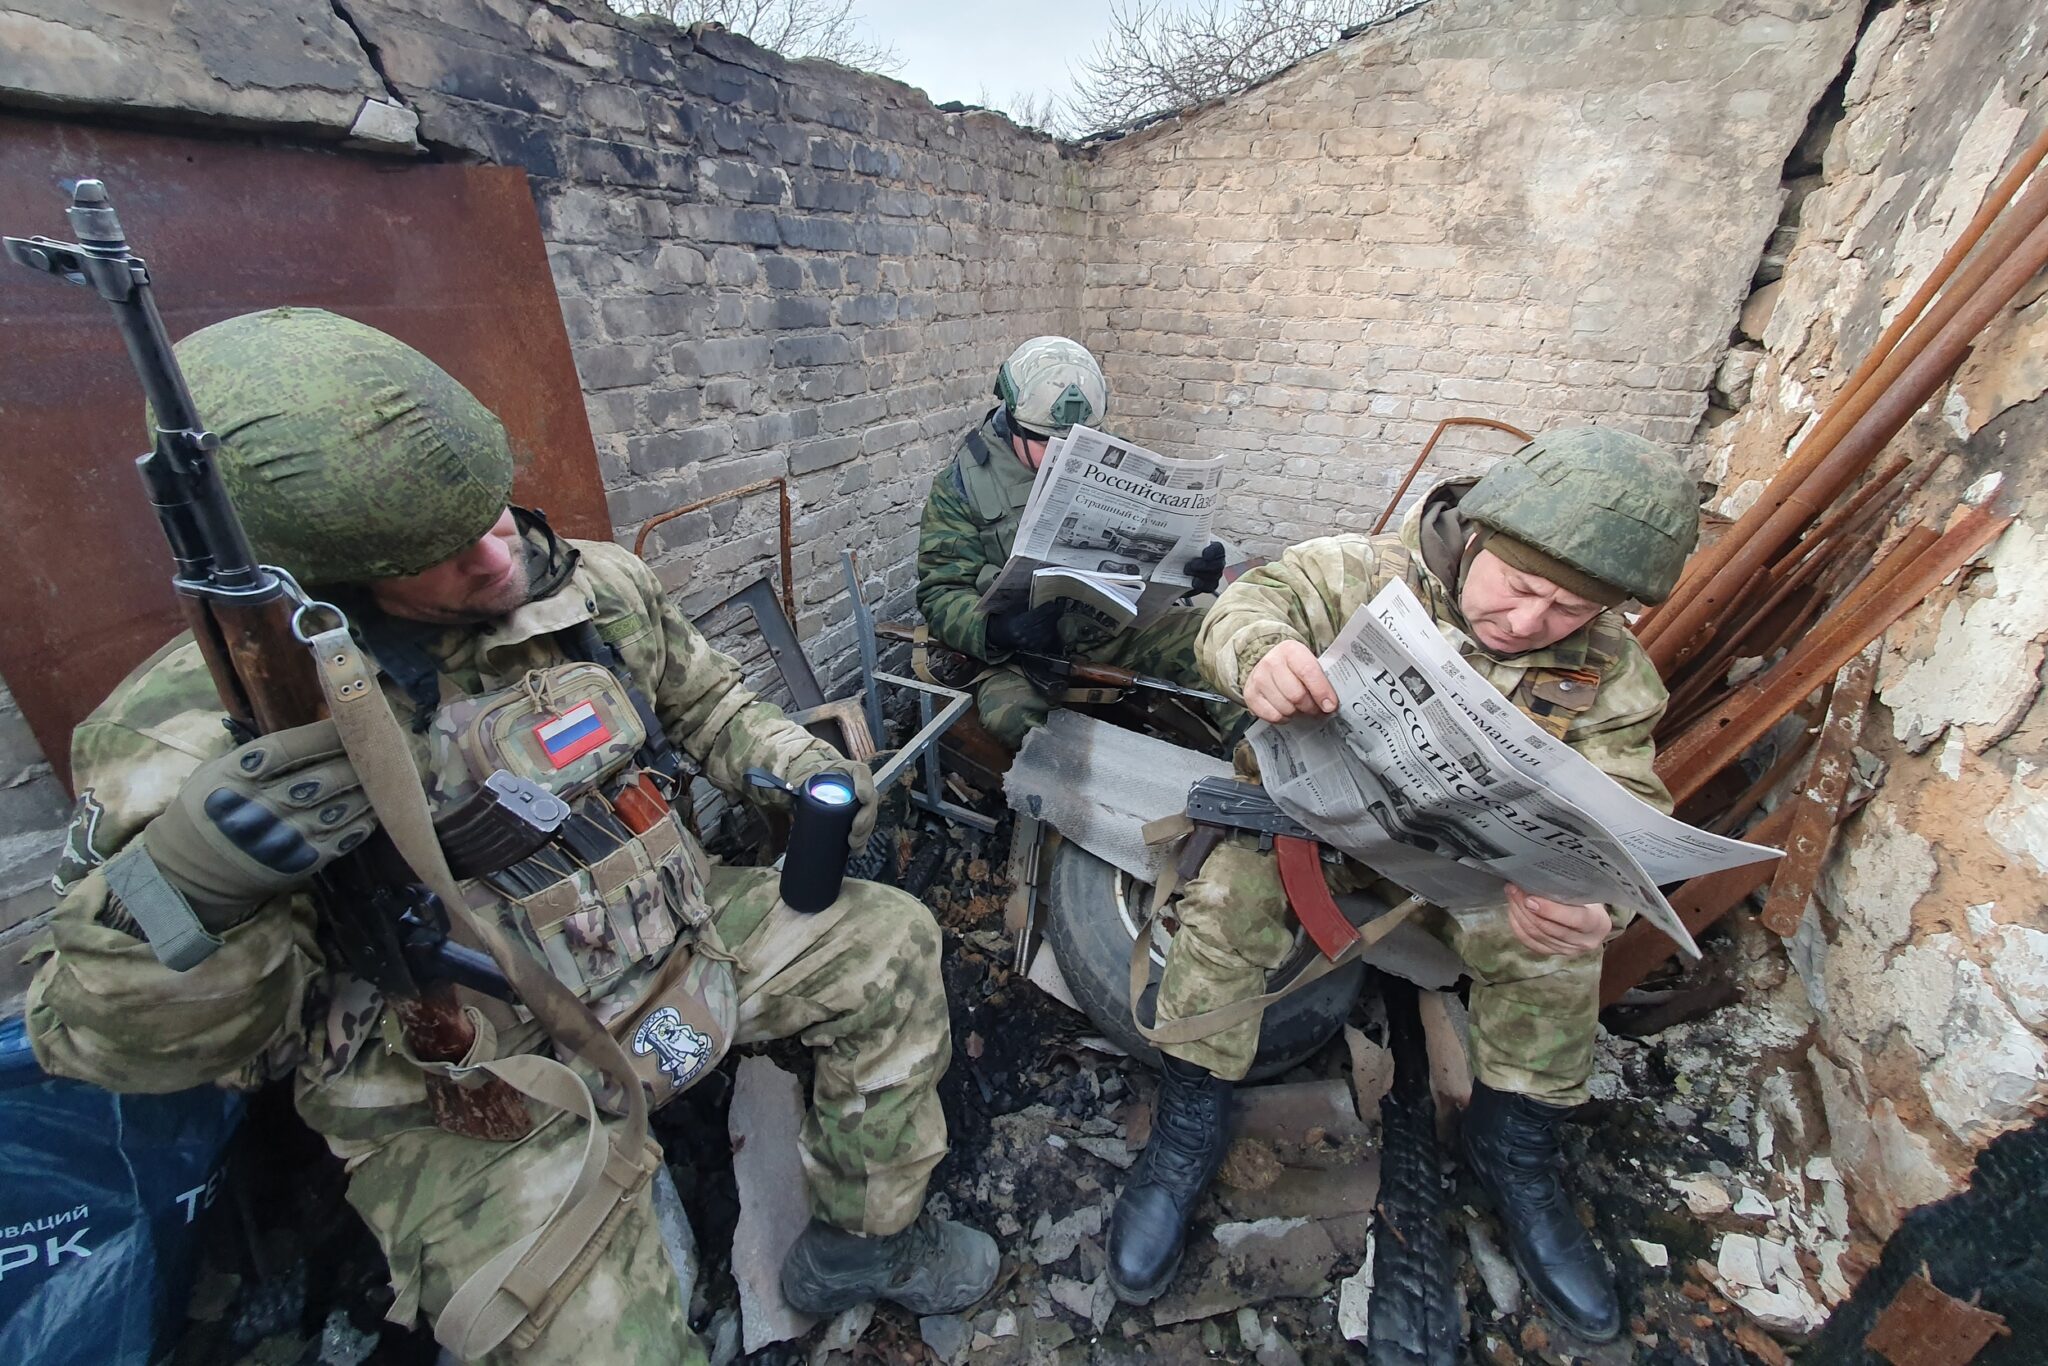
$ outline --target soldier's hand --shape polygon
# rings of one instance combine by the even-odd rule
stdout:
[[[1216,592],[1220,584],[1225,562],[1225,547],[1221,541],[1210,541],[1200,554],[1190,559],[1184,564],[1184,571],[1192,582],[1187,592],[1188,596]]]
[[[1337,697],[1314,652],[1300,641],[1285,641],[1271,649],[1254,667],[1244,687],[1244,703],[1255,716],[1272,723],[1282,723],[1302,715],[1321,716],[1336,711]]]
[[[876,826],[879,808],[878,794],[873,781],[871,769],[864,763],[849,761],[845,770],[854,782],[856,799],[859,805],[850,830],[848,842],[850,850],[856,854],[864,851]]]
[[[360,844],[378,824],[331,720],[266,734],[201,766],[185,782],[170,807],[147,825],[142,838],[152,860],[209,929],[223,929],[246,917],[254,905],[271,896],[306,884],[327,864]]]
[[[792,788],[798,788],[817,774],[829,772],[843,774],[852,781],[858,806],[848,837],[849,848],[856,854],[864,850],[877,824],[879,799],[868,764],[845,757],[835,748],[821,741],[803,754],[781,778]]]
[[[1548,956],[1575,957],[1598,951],[1613,928],[1612,918],[1605,905],[1569,903],[1531,895],[1512,883],[1506,886],[1509,926],[1518,940],[1531,951]]]
[[[1001,651],[1022,651],[1041,654],[1055,652],[1059,646],[1058,624],[1068,604],[1065,599],[1053,599],[1035,608],[992,616],[987,623],[986,634],[989,647]]]

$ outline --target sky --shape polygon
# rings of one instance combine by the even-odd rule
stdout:
[[[856,7],[869,37],[894,47],[903,64],[893,76],[925,91],[936,104],[955,100],[1001,107],[1017,92],[1066,94],[1072,87],[1070,69],[1093,51],[1108,29],[1108,4],[1103,0],[862,0]]]

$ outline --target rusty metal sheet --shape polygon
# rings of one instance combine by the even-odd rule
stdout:
[[[388,331],[433,356],[504,420],[522,463],[515,496],[543,507],[568,534],[609,539],[612,533],[580,389],[526,178],[519,169],[412,163],[177,133],[120,130],[0,114],[0,227],[10,234],[67,237],[65,181],[88,175],[105,179],[135,247],[150,262],[166,324],[173,338],[237,313],[285,303],[324,307]],[[131,462],[143,450],[142,397],[104,303],[85,290],[62,288],[23,269],[0,271],[0,655],[3,674],[53,765],[68,782],[68,732],[129,670],[182,628],[168,585],[169,561]]]
[[[1866,1336],[1864,1346],[1895,1366],[1966,1366],[1996,1337],[2011,1334],[2004,1316],[1947,1294],[1929,1280],[1924,1269],[1905,1283]]]

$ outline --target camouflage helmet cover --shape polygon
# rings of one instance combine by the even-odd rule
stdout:
[[[1541,434],[1489,470],[1458,502],[1462,516],[1534,548],[1645,603],[1659,603],[1670,594],[1698,537],[1699,513],[1696,486],[1673,455],[1641,437],[1606,427],[1563,428]]]
[[[411,575],[450,558],[481,538],[503,512],[510,495],[515,463],[503,426],[467,389],[419,351],[380,331],[321,309],[279,308],[234,317],[192,333],[174,348],[200,413],[221,441],[219,465],[224,484],[260,560],[284,567],[305,583],[346,583]]]
[[[1060,433],[1078,423],[1096,423],[1107,413],[1109,401],[1108,387],[1099,363],[1085,347],[1065,337],[1040,335],[1019,345],[999,368],[993,393],[1003,399],[1006,413],[1014,424],[1034,431]]]

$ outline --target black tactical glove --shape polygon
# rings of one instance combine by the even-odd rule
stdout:
[[[1191,585],[1185,596],[1190,596],[1216,592],[1220,584],[1225,562],[1225,546],[1219,541],[1211,541],[1205,547],[1201,554],[1188,560],[1184,566],[1184,571],[1191,580]]]
[[[995,651],[1021,651],[1041,654],[1055,652],[1059,647],[1058,625],[1067,605],[1065,599],[1054,599],[1029,610],[992,616],[987,622],[986,635],[988,646]]]
[[[189,777],[168,809],[146,825],[142,839],[150,858],[210,931],[227,928],[248,917],[254,905],[276,894],[307,884],[321,868],[355,847],[376,828],[377,821],[330,719],[265,735],[203,765]]]

